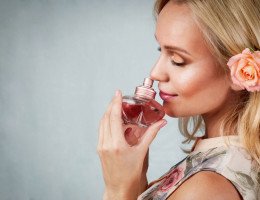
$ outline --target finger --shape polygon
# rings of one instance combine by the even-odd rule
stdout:
[[[109,116],[107,113],[104,117],[103,122],[103,141],[102,146],[103,148],[108,146],[111,140],[111,130],[109,120]]]
[[[103,134],[103,140],[105,137],[106,141],[110,135],[111,138],[110,127],[109,119],[113,104],[113,101],[114,97],[109,104],[106,111],[103,116],[102,121],[103,127],[102,125],[103,130],[102,128]]]
[[[103,117],[100,121],[99,128],[98,141],[97,148],[98,152],[101,148],[103,143],[103,133],[104,135],[103,128]]]
[[[121,142],[123,141],[125,142],[123,134],[123,130],[122,109],[122,95],[119,89],[116,93],[115,97],[113,101],[113,104],[112,109],[110,115],[110,124],[112,137],[113,137],[121,141]]]
[[[149,162],[149,149],[148,149],[146,154],[144,160],[143,166],[142,173],[146,174],[148,168]]]
[[[163,119],[153,124],[150,127],[149,126],[147,130],[141,139],[141,140],[138,146],[145,146],[147,150],[149,147],[149,146],[152,142],[156,136],[159,130],[167,124],[167,121]]]
[[[103,118],[108,117],[109,117],[112,109],[114,97],[113,97],[110,102],[103,116]]]
[[[139,126],[135,126],[135,128],[133,130],[134,135],[139,139],[143,136],[147,129],[147,128],[144,127],[140,128]]]

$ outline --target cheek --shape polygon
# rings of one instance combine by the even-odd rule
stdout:
[[[178,88],[177,88],[182,96],[185,97],[189,97],[189,98],[196,94],[204,91],[210,89],[212,89],[219,86],[219,83],[223,81],[223,73],[222,76],[216,67],[213,66],[215,65],[215,61],[209,57],[207,60],[201,60],[199,61],[195,64],[188,66],[182,70],[179,71],[176,81],[178,81]]]
[[[218,106],[222,104],[225,100],[229,87],[226,81],[225,80],[224,76],[218,76],[215,74],[207,74],[203,73],[199,74],[198,73],[194,74],[190,73],[183,77],[183,82],[179,83],[184,87],[180,87],[180,94],[184,104],[188,102],[194,105],[201,111],[198,112],[207,112],[207,109],[213,109]]]
[[[178,89],[181,96],[186,97],[190,97],[197,93],[205,88],[206,85],[210,83],[211,78],[207,76],[203,73],[193,70],[193,71],[191,70],[184,73],[182,73],[178,80]]]
[[[226,102],[226,98],[228,93],[228,89],[227,84],[220,80],[222,79],[210,81],[205,78],[200,80],[197,76],[196,78],[190,79],[185,82],[178,82],[184,87],[180,87],[179,94],[179,98],[174,101],[170,102],[164,102],[164,108],[167,115],[171,117],[184,117],[207,113],[219,108]]]

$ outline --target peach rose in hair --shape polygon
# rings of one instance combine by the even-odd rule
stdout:
[[[257,51],[251,52],[249,48],[246,48],[243,52],[234,56],[230,58],[227,64],[229,67],[231,71],[231,76],[233,83],[240,87],[242,89],[246,89],[251,92],[258,91],[260,91],[260,51]]]

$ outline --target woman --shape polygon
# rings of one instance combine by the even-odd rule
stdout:
[[[160,129],[167,123],[163,119],[150,126],[138,140],[138,145],[130,146],[124,136],[125,127],[122,123],[121,114],[122,97],[120,91],[117,92],[100,123],[98,151],[101,160],[106,188],[105,187],[104,199],[123,200],[165,199],[174,200],[253,200],[260,199],[260,179],[259,175],[260,157],[260,19],[260,0],[228,0],[224,1],[206,0],[157,0],[155,7],[157,22],[155,36],[160,47],[161,54],[150,75],[152,79],[159,81],[160,95],[164,101],[163,106],[167,115],[179,118],[180,131],[187,137],[187,141],[196,139],[195,144],[186,158],[174,166],[160,178],[147,185],[146,173],[147,169],[147,154],[149,146]],[[200,130],[204,130],[204,136],[197,138],[195,134]],[[189,132],[188,126],[192,121],[193,129]]]

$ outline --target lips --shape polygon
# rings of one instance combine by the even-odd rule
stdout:
[[[175,94],[169,94],[165,92],[161,91],[160,90],[159,94],[162,100],[167,101],[171,100],[172,99],[177,97],[179,95]]]

